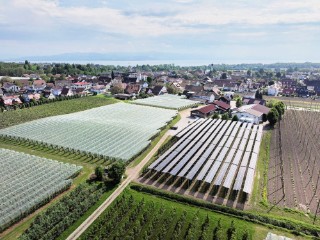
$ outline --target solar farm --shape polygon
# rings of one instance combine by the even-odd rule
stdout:
[[[75,113],[45,118],[29,122],[0,130],[0,136],[12,138],[19,140],[27,140],[43,144],[51,148],[61,148],[78,153],[108,159],[119,159],[127,161],[131,159],[138,154],[148,146],[152,138],[169,122],[177,115],[177,111],[152,107],[121,103],[118,103]]]
[[[179,193],[190,195],[218,203],[222,204],[227,198],[228,206],[237,202],[242,204],[247,200],[252,191],[255,172],[262,135],[262,127],[248,123],[244,123],[212,119],[205,120],[201,119],[189,125],[175,136],[177,140],[166,152],[157,159],[148,167],[149,171],[140,180],[141,182],[161,188]]]
[[[14,151],[0,148],[0,231],[4,229],[40,207],[41,206],[49,201],[55,196],[70,187],[72,183],[72,178],[76,176],[83,167],[67,164]]]
[[[176,95],[168,94],[164,94],[166,95],[161,95],[147,98],[143,99],[139,99],[132,102],[135,104],[144,105],[158,107],[171,109],[180,110],[193,106],[199,103],[200,102],[196,101],[189,100],[184,97]]]

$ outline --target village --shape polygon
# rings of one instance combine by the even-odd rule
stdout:
[[[262,96],[307,98],[316,100],[320,94],[320,87],[319,72],[315,70],[303,71],[296,71],[285,69],[272,69],[266,70],[260,69],[256,71],[242,70],[216,71],[209,66],[205,69],[191,70],[157,71],[140,71],[130,67],[123,71],[112,71],[108,73],[102,73],[95,76],[82,74],[78,75],[54,74],[41,75],[36,73],[24,74],[20,77],[0,77],[1,86],[0,91],[0,106],[2,111],[13,110],[47,103],[75,98],[101,94],[114,97],[123,100],[133,100],[168,94],[182,95],[189,99],[199,103],[197,108],[191,111],[190,116],[204,118],[211,117],[218,114],[226,119],[236,116],[236,120],[257,124],[265,122],[270,109],[266,105],[266,101]]]

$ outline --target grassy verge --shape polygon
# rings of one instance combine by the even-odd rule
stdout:
[[[166,127],[162,130],[161,131],[157,137],[153,139],[146,151],[145,151],[129,164],[129,167],[134,167],[140,163],[150,152],[156,145],[168,130],[178,122],[181,120],[181,117],[179,113]]]
[[[40,105],[35,107],[20,109],[13,111],[4,112],[0,114],[1,121],[0,122],[0,129],[38,119],[52,116],[65,114],[72,113],[89,109],[106,105],[111,104],[118,102],[118,100],[108,97],[94,96],[86,97],[68,100],[61,101],[57,101],[49,104]]]
[[[99,201],[93,206],[80,218],[70,227],[64,232],[60,236],[57,240],[62,240],[67,239],[67,237],[83,223],[98,207],[111,195],[118,186],[117,185],[115,186],[110,186],[107,191],[103,194]]]
[[[256,206],[254,205],[261,204],[265,206],[268,206],[267,191],[268,193],[268,172],[269,166],[270,152],[271,134],[271,130],[270,130],[266,132],[265,132],[262,139],[260,147],[260,151],[259,153],[258,160],[255,177],[254,186],[251,197],[250,201],[251,205]]]

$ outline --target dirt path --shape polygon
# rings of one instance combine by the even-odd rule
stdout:
[[[116,199],[129,184],[132,180],[134,180],[138,178],[139,174],[143,167],[151,158],[156,152],[159,148],[162,145],[169,135],[169,134],[170,133],[166,132],[156,145],[142,161],[136,166],[132,168],[127,169],[126,172],[127,177],[111,195],[107,198],[105,202],[103,202],[79,227],[66,239],[69,240],[74,240],[80,237],[81,234],[94,222],[111,203]]]

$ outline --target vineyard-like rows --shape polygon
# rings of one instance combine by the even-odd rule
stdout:
[[[176,135],[178,141],[168,150],[149,166],[149,171],[140,181],[168,189],[194,195],[198,192],[198,196],[204,198],[208,199],[208,195],[214,196],[218,193],[219,197],[227,198],[229,191],[229,198],[236,200],[238,193],[241,193],[238,200],[240,202],[244,202],[252,190],[255,170],[258,158],[260,143],[262,136],[262,127],[248,123],[233,122],[229,121],[207,119],[209,120],[200,120],[190,125]]]
[[[72,182],[71,178],[76,176],[82,168],[75,165],[65,164],[55,161],[5,149],[0,149],[0,231],[6,228],[27,215],[49,201],[59,193],[69,188]]]
[[[151,138],[159,132],[161,127],[165,126],[177,113],[176,111],[137,105],[120,103],[110,105],[76,113],[46,118],[37,120],[0,130],[0,135],[17,139],[33,141],[54,148],[62,148],[76,153],[90,155],[95,157],[128,160],[138,154],[149,145]]]
[[[319,163],[320,149],[320,126],[319,122],[320,116],[319,112],[287,110],[283,118],[273,132],[270,153],[270,159],[268,189],[268,198],[271,203],[292,208],[296,208],[305,211],[309,210],[314,213],[320,213],[317,211],[320,194],[320,167]]]
[[[51,240],[56,239],[82,216],[99,200],[105,191],[105,187],[101,184],[81,184],[76,188],[42,213],[35,218],[30,226],[19,238],[21,240]]]
[[[189,100],[180,96],[168,94],[164,94],[166,95],[160,95],[158,96],[135,100],[133,103],[141,105],[144,105],[158,107],[173,109],[180,110],[191,107],[199,103],[200,102],[196,101]]]
[[[199,239],[207,240],[205,239],[251,239],[252,230],[249,224],[239,220],[232,220],[228,217],[221,215],[220,216],[202,209],[198,209],[178,204],[172,204],[172,202],[145,195],[139,194],[131,195],[128,192],[117,199],[89,228],[79,239],[93,240],[94,239],[143,239],[147,240],[184,239],[190,240]]]

